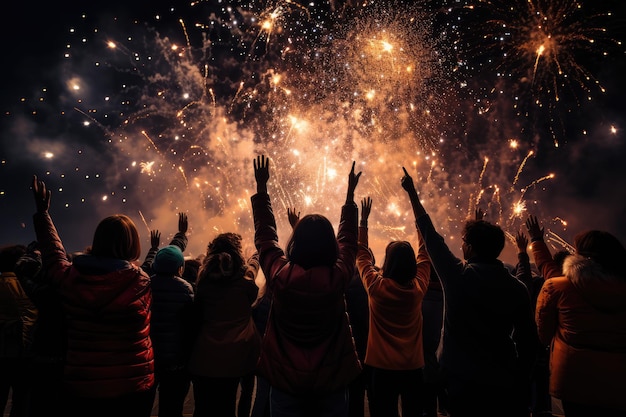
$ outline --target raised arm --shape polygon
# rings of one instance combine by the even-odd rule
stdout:
[[[255,178],[257,185],[257,193],[263,193],[267,194],[267,183],[269,179],[269,158],[266,158],[265,155],[259,155],[253,162]]]
[[[140,268],[147,272],[145,273],[151,274],[151,267],[157,252],[158,252],[160,244],[161,233],[156,229],[150,231],[150,241],[151,243],[150,248],[147,253],[143,263]]]
[[[532,275],[530,263],[530,259],[527,252],[528,239],[524,233],[520,231],[518,231],[515,237],[516,244],[518,255],[518,262],[516,266],[515,273],[517,279],[524,283],[530,295],[533,291],[532,280]]]
[[[416,220],[427,213],[421,203],[412,178],[408,173],[404,166],[402,167],[404,174],[401,180],[402,187],[408,194],[415,218]]]
[[[349,176],[348,183],[348,187],[346,199],[346,204],[350,203],[354,203],[354,192],[358,184],[359,179],[362,173],[361,171],[356,174],[354,170],[355,168],[355,162],[353,161],[352,167]]]
[[[557,262],[554,261],[549,249],[544,240],[544,228],[540,226],[536,216],[530,214],[525,223],[531,240],[531,248],[535,264],[539,270],[543,278],[546,279],[562,275],[561,269]]]
[[[186,234],[188,230],[188,215],[182,212],[178,212],[178,231],[171,240],[170,245],[174,245],[179,247],[183,252],[186,250],[188,239]]]

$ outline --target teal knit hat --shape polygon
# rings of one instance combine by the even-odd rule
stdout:
[[[170,245],[162,248],[157,252],[152,265],[153,272],[160,274],[176,274],[178,270],[184,263],[184,256],[180,248],[174,245]]]

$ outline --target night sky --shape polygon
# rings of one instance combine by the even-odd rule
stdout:
[[[356,160],[364,173],[355,198],[373,196],[373,243],[412,238],[413,226],[409,204],[398,185],[404,165],[415,178],[425,207],[455,251],[462,221],[479,205],[512,236],[530,212],[546,226],[553,249],[572,243],[576,232],[592,228],[607,230],[626,243],[626,156],[624,108],[626,61],[624,50],[626,7],[622,1],[583,1],[579,12],[570,1],[532,2],[547,18],[539,31],[535,15],[522,7],[527,1],[478,1],[376,2],[365,9],[348,2],[165,2],[150,2],[150,9],[119,0],[90,2],[86,6],[20,3],[2,17],[3,53],[0,146],[0,244],[29,242],[35,238],[31,220],[35,209],[29,187],[33,173],[43,178],[53,191],[50,211],[68,251],[77,251],[89,245],[96,223],[106,215],[123,211],[137,222],[146,249],[150,243],[148,229],[161,229],[163,245],[176,230],[177,212],[186,211],[191,222],[189,256],[201,253],[216,232],[237,231],[252,245],[249,197],[254,191],[252,157],[267,152],[275,163],[270,188],[282,238],[288,234],[285,207],[296,206],[304,213],[318,210],[337,222],[351,160]],[[545,31],[553,35],[542,40],[534,36]],[[514,263],[512,248],[503,257]],[[520,6],[511,12],[505,5]]]

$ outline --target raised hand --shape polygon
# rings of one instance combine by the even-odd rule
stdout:
[[[348,190],[347,195],[346,202],[354,202],[354,191],[358,185],[359,179],[362,173],[361,171],[355,174],[355,161],[353,161],[351,169],[348,180]]]
[[[370,214],[371,213],[372,201],[371,197],[367,197],[362,199],[361,204],[361,221],[363,222],[367,222]]]
[[[259,155],[256,159],[253,160],[255,179],[257,183],[257,192],[267,192],[267,183],[269,179],[269,158],[267,158],[263,155]]]
[[[182,212],[180,212],[178,218],[179,216],[178,225],[178,230],[179,232],[184,234],[187,232],[188,228],[188,219],[186,214]]]
[[[155,249],[159,249],[160,243],[161,233],[157,230],[150,230],[150,234],[151,248]]]
[[[426,214],[426,212],[420,201],[412,178],[404,167],[402,167],[404,174],[401,180],[401,184],[402,188],[406,191],[409,197],[415,218],[416,220],[421,216]]]
[[[288,219],[290,224],[292,228],[293,229],[298,221],[299,221],[300,215],[300,214],[299,210],[296,214],[296,209],[294,208],[287,208]]]
[[[519,253],[526,253],[528,244],[528,239],[524,233],[520,231],[518,231],[515,237],[516,244],[518,249]]]
[[[50,206],[51,191],[47,189],[45,183],[39,179],[34,174],[32,182],[32,188],[35,201],[36,207],[38,213],[44,213],[48,211]]]
[[[401,180],[401,184],[403,189],[410,195],[413,194],[417,194],[414,183],[412,178],[408,173],[405,167],[402,167],[404,174],[404,175]]]
[[[480,207],[479,207],[475,209],[475,220],[478,221],[483,220],[486,214]]]
[[[529,235],[532,242],[536,241],[543,240],[544,234],[544,228],[540,227],[537,217],[533,215],[529,215],[529,216],[525,223]]]

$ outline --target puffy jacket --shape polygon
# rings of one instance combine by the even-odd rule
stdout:
[[[150,312],[152,301],[149,277],[142,269],[124,260],[97,257],[90,255],[79,255],[70,263],[49,213],[35,213],[34,224],[41,251],[45,276],[58,285],[67,319],[67,352],[65,368],[66,387],[75,395],[88,398],[112,398],[131,393],[149,390],[154,385],[154,356],[150,334]]]
[[[550,392],[554,397],[579,403],[626,410],[626,385],[624,378],[626,371],[626,278],[605,273],[597,262],[579,255],[572,255],[567,257],[563,265],[564,276],[548,277],[542,288],[537,301],[536,321],[540,339],[545,345],[550,345]],[[535,242],[532,246],[533,252],[547,259],[545,245]]]
[[[188,345],[190,338],[191,316],[194,297],[193,289],[190,283],[178,276],[157,274],[150,277],[153,300],[150,325],[151,325],[151,338],[153,345],[156,365],[158,369],[178,369],[187,366],[189,351]]]
[[[14,272],[1,272],[0,277],[0,357],[5,358],[16,358],[30,356],[32,353],[33,337],[36,327],[38,315],[37,309],[22,287],[20,282]]]
[[[261,266],[272,292],[272,305],[263,341],[258,370],[272,385],[283,391],[295,394],[333,391],[345,387],[360,374],[361,368],[352,336],[344,296],[347,286],[354,273],[357,248],[357,207],[355,203],[343,205],[337,238],[339,249],[339,258],[333,267],[316,267],[305,269],[288,261],[283,250],[278,243],[275,220],[268,193],[259,193],[251,197],[255,224],[255,244],[259,252]]]

